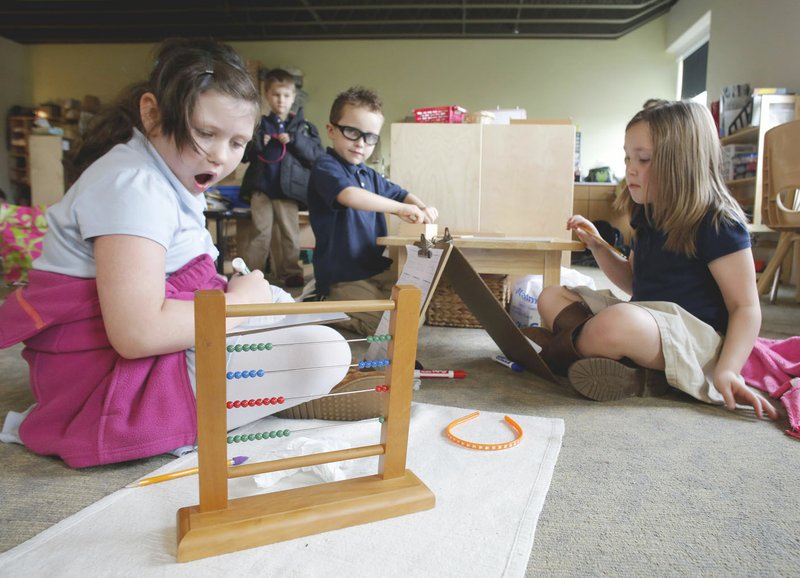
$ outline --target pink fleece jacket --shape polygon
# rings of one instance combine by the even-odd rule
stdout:
[[[196,442],[196,408],[183,351],[147,358],[128,360],[119,356],[110,344],[104,328],[94,279],[85,279],[32,270],[29,285],[9,295],[0,307],[0,348],[23,341],[26,346],[21,353],[30,366],[30,384],[37,404],[20,426],[20,437],[28,448],[39,454],[60,456],[69,466],[77,468],[137,459],[162,453]],[[166,297],[172,299],[190,300],[197,289],[225,289],[226,281],[216,273],[213,262],[207,254],[196,257],[166,280]]]
[[[785,433],[794,437],[800,438],[800,336],[795,336],[784,340],[775,340],[764,338],[758,338],[750,355],[741,372],[746,382],[750,385],[768,393],[772,397],[781,401],[787,411],[790,427]]]

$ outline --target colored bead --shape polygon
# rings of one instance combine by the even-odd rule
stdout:
[[[284,432],[284,437],[288,437],[290,434],[291,433],[289,429],[285,429]]]
[[[256,373],[257,376],[259,377],[263,377],[265,373],[263,369],[259,369]]]
[[[277,398],[277,404],[283,404],[285,402],[285,398],[281,396]]]
[[[378,419],[379,423],[384,423],[385,421],[385,417],[383,416],[379,416]]]
[[[273,344],[271,343],[266,343],[265,346],[267,350],[272,350],[273,346]]]
[[[261,406],[263,404],[263,400],[260,398],[259,398],[255,400],[255,405],[257,406]]]
[[[276,436],[276,432],[274,431],[270,431],[269,433],[269,437],[272,439],[274,439]]]
[[[226,378],[229,379],[229,380],[234,378],[234,373],[232,372],[227,372],[226,374]]]
[[[235,406],[233,406],[233,402],[229,401],[226,404],[227,409],[231,409]]]
[[[265,348],[265,344],[263,343],[259,343],[257,346],[257,350],[259,351],[263,351]]]
[[[248,373],[249,377],[253,378],[256,377],[257,373],[257,371],[255,370],[250,370]]]
[[[242,351],[242,347],[241,344],[236,344],[234,348],[234,349],[236,352],[240,352]]]
[[[229,444],[233,443],[233,438],[232,436],[228,436],[227,439],[227,443]]]
[[[236,408],[239,408],[241,404],[240,400],[236,400],[233,402],[233,406]]]
[[[228,345],[226,348],[227,352],[233,352],[234,350],[234,346],[232,345]]]

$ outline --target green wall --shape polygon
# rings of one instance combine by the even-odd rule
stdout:
[[[293,67],[303,71],[307,95],[305,115],[322,129],[335,94],[353,84],[362,84],[378,90],[384,100],[387,125],[384,131],[385,143],[381,153],[390,160],[388,124],[404,120],[417,107],[459,104],[471,110],[520,107],[527,110],[529,118],[572,118],[583,135],[582,163],[584,171],[598,164],[610,164],[621,172],[624,125],[648,97],[674,98],[676,89],[677,63],[665,52],[666,20],[662,16],[618,40],[431,40],[256,42],[233,43],[242,55],[271,67]],[[95,94],[104,101],[111,100],[121,86],[147,75],[152,45],[39,45],[30,47],[33,70],[33,102]]]

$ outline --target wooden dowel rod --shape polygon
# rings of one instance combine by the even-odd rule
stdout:
[[[320,453],[242,465],[227,469],[229,479],[304,467],[367,457],[384,455],[385,445],[379,444]]]
[[[380,311],[392,311],[395,307],[395,303],[391,300],[356,300],[352,301],[332,301],[310,302],[282,303],[240,304],[226,306],[226,317],[243,317],[269,315],[312,314],[322,313]]]

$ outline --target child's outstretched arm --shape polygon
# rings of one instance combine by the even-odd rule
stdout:
[[[110,235],[98,237],[94,240],[97,288],[105,328],[111,344],[122,357],[133,359],[184,350],[194,345],[194,307],[192,302],[165,298],[165,248],[155,241],[133,235]],[[233,283],[226,295],[229,303],[271,302],[271,293],[260,272],[254,272]]]
[[[746,386],[740,374],[742,368],[751,352],[760,329],[761,317],[760,303],[756,287],[755,271],[751,249],[744,249],[716,259],[709,264],[709,268],[722,293],[729,315],[728,327],[713,377],[714,385],[724,398],[726,407],[732,411],[737,403],[752,405],[758,417],[762,417],[764,411],[772,419],[777,419],[778,415],[774,407],[765,399]]]
[[[632,286],[633,276],[632,265],[633,261],[632,256],[627,259],[606,243],[603,240],[593,223],[581,215],[576,214],[569,218],[566,225],[567,230],[574,231],[579,240],[584,243],[592,253],[600,268],[615,285],[628,294],[632,294]]]
[[[416,205],[403,202],[396,201],[357,187],[347,187],[338,194],[336,199],[340,204],[354,209],[366,211],[389,213],[397,215],[403,220],[410,223],[421,223],[432,222],[427,214]]]

